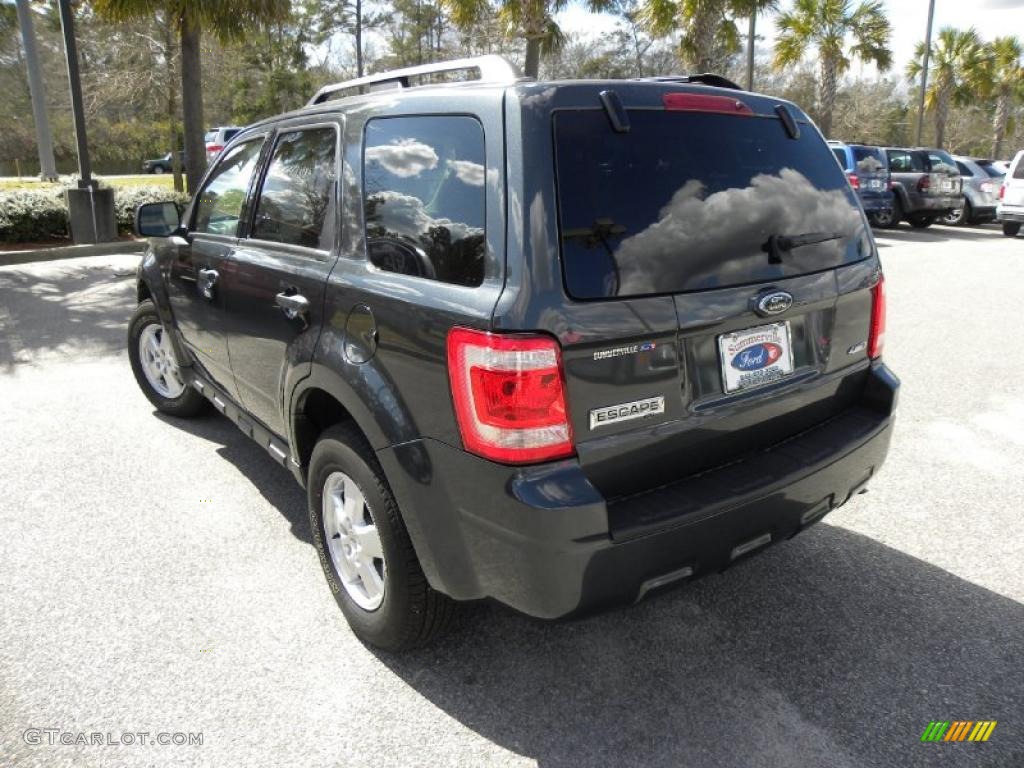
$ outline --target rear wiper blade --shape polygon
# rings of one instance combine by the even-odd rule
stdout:
[[[771,235],[768,240],[761,248],[769,254],[769,260],[772,264],[781,262],[781,252],[795,249],[803,246],[822,243],[844,238],[847,234],[839,232],[813,232],[794,235]]]

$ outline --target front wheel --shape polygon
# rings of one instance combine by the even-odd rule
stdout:
[[[1021,226],[1020,222],[1003,221],[1002,224],[1002,231],[1005,236],[1012,237],[1016,236],[1020,230]]]
[[[354,424],[342,424],[325,430],[313,450],[307,483],[310,522],[314,543],[330,589],[355,635],[366,643],[392,652],[426,644],[444,629],[454,612],[454,601],[431,588],[423,572],[393,496],[374,453]]]
[[[155,305],[150,299],[140,303],[129,325],[128,348],[130,363],[137,382],[145,395],[158,410],[169,415],[187,417],[200,413],[206,406],[205,398],[185,382],[169,334],[163,326]]]

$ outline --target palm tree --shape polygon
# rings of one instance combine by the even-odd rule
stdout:
[[[827,137],[830,133],[839,77],[849,69],[853,59],[875,64],[882,72],[892,65],[892,53],[889,47],[891,27],[879,0],[863,0],[855,8],[851,0],[796,0],[792,9],[777,18],[778,36],[776,42],[774,65],[777,70],[799,64],[810,47],[816,47],[819,61],[818,106],[821,130]]]
[[[997,160],[1002,154],[1003,142],[1009,126],[1010,113],[1016,101],[1024,98],[1024,67],[1021,62],[1024,52],[1024,47],[1016,37],[1009,36],[997,38],[990,43],[989,50],[991,65],[992,84],[996,97],[996,107],[993,120],[993,133],[992,156]]]
[[[152,19],[162,13],[173,24],[180,38],[182,100],[187,178],[189,191],[194,193],[206,166],[204,135],[205,130],[201,86],[201,37],[204,26],[221,40],[242,38],[247,30],[285,19],[290,12],[290,0],[93,0],[92,5],[100,16],[114,22]]]
[[[747,54],[747,69],[746,88],[751,91],[754,89],[754,76],[756,29],[757,16],[768,11],[778,10],[778,0],[745,0],[739,7],[740,15],[747,15],[748,19]]]
[[[497,11],[498,18],[505,28],[507,36],[526,39],[526,54],[524,73],[527,77],[538,77],[540,55],[559,49],[564,41],[564,36],[554,19],[554,15],[565,7],[567,0],[499,0]],[[468,29],[486,19],[493,11],[487,0],[440,0],[451,12],[453,24],[462,29]],[[598,3],[591,3],[592,9],[598,9]]]
[[[747,16],[753,0],[645,0],[643,15],[652,34],[663,36],[681,29],[680,57],[700,72],[708,72],[720,69],[724,66],[726,57],[741,50],[740,37],[734,16]]]
[[[940,148],[944,146],[945,129],[950,107],[956,104],[965,104],[980,95],[986,94],[991,89],[991,70],[984,45],[975,29],[961,30],[945,26],[939,32],[930,52],[929,85],[925,95],[926,111],[933,113],[935,118],[935,145]],[[910,81],[916,81],[921,74],[926,45],[922,40],[916,46],[913,60],[907,65],[906,74]]]

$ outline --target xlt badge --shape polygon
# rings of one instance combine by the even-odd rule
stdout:
[[[597,408],[590,411],[590,429],[630,420],[647,417],[652,415],[663,414],[665,410],[665,400],[663,396],[658,396],[612,406]]]

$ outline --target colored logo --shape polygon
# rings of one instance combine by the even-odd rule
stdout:
[[[780,345],[770,342],[763,342],[742,350],[734,356],[730,365],[740,371],[750,371],[762,369],[772,364],[781,357],[782,349]]]
[[[931,721],[922,734],[920,740],[922,742],[961,742],[965,741],[974,742],[988,741],[998,721]]]
[[[775,291],[762,296],[757,300],[756,307],[757,312],[764,316],[779,314],[786,311],[792,306],[794,301],[793,297],[790,293],[783,291]]]

